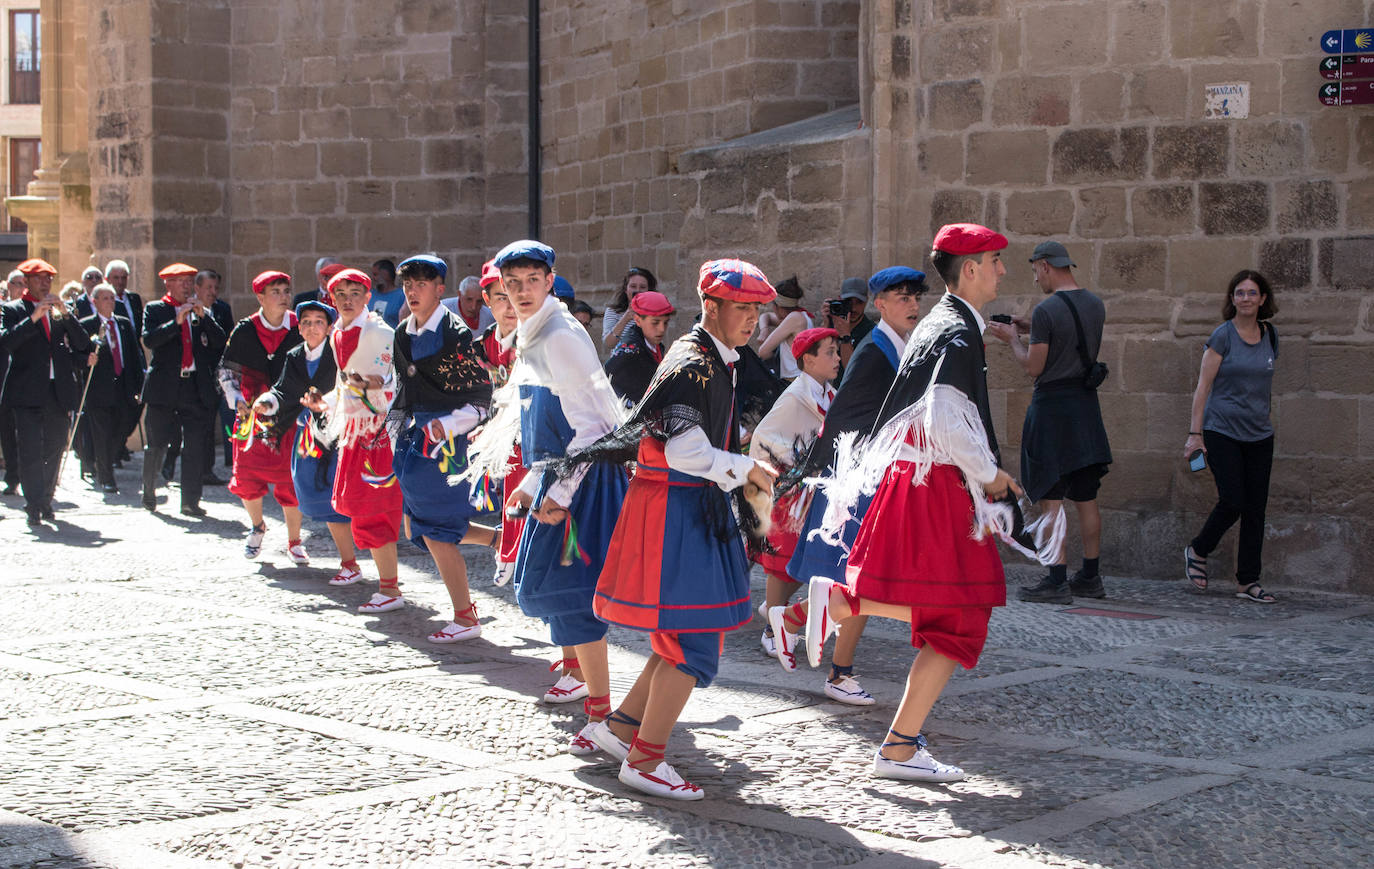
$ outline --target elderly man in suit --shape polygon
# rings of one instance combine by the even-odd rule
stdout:
[[[30,526],[53,518],[52,496],[55,489],[59,464],[69,431],[69,412],[76,410],[80,397],[75,371],[92,350],[91,340],[50,291],[55,269],[42,259],[31,259],[19,264],[27,282],[22,298],[0,307],[0,349],[8,353],[10,362],[0,391],[0,400],[15,414],[20,480]]]
[[[116,294],[112,286],[102,282],[91,291],[91,298],[95,313],[80,321],[87,334],[97,338],[98,358],[89,373],[84,419],[91,441],[94,482],[106,495],[118,492],[113,475],[113,462],[120,454],[128,419],[131,415],[136,418],[141,409],[138,398],[144,383],[138,337],[128,319],[116,312]]]

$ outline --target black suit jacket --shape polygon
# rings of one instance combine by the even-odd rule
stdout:
[[[117,377],[114,372],[111,347],[108,339],[99,345],[99,356],[96,364],[89,374],[91,381],[87,391],[87,405],[93,407],[105,407],[116,406],[121,403],[136,403],[144,383],[139,340],[128,319],[116,313],[113,318],[119,333],[118,340],[122,364],[122,374]],[[92,315],[80,321],[87,334],[94,337],[98,334],[101,324],[100,317]]]
[[[180,325],[176,322],[175,307],[159,299],[145,307],[143,341],[150,353],[150,360],[144,384],[143,397],[146,404],[161,406],[176,406],[179,386],[182,348]],[[208,409],[213,409],[219,400],[214,373],[227,336],[213,316],[198,317],[191,329],[191,343],[195,368],[193,376],[201,402]]]
[[[130,319],[136,335],[140,335],[142,331],[144,312],[144,302],[140,295],[131,291],[124,294],[132,311],[127,309],[123,299],[116,297],[115,314]],[[84,320],[95,313],[89,298],[84,294],[77,299],[76,310],[79,319]],[[142,352],[140,346],[139,355],[141,361]]]
[[[76,373],[93,347],[90,339],[75,318],[68,316],[51,320],[51,335],[46,335],[42,323],[31,320],[34,303],[21,299],[0,306],[0,349],[9,352],[10,364],[0,391],[0,401],[10,407],[43,407],[47,400],[50,378],[59,403],[64,410],[75,411],[81,398]]]
[[[324,301],[324,294],[321,288],[318,287],[297,293],[292,300],[292,310],[294,311],[296,306],[307,301]]]

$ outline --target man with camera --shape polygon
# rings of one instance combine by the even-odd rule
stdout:
[[[850,277],[843,280],[839,299],[826,299],[824,311],[829,328],[835,329],[840,335],[841,376],[858,344],[874,329],[874,322],[864,314],[868,300],[867,283],[864,278]]]
[[[1008,322],[989,322],[988,333],[1008,344],[1022,367],[1035,381],[1023,427],[1021,453],[1021,479],[1027,497],[1047,514],[1058,510],[1066,498],[1076,506],[1083,547],[1083,567],[1069,580],[1063,550],[1047,576],[1034,586],[1024,587],[1017,593],[1022,602],[1071,603],[1074,596],[1101,598],[1107,596],[1098,571],[1102,520],[1095,496],[1112,460],[1096,390],[1106,375],[1106,366],[1097,361],[1105,318],[1105,306],[1098,296],[1079,286],[1071,270],[1075,265],[1061,243],[1047,240],[1035,248],[1029,261],[1036,284],[1050,297],[1035,306],[1029,321],[1018,318]],[[1017,336],[1029,331],[1029,347]]]
[[[143,339],[151,354],[143,395],[147,407],[148,449],[144,460],[142,502],[145,509],[156,511],[156,481],[168,448],[180,434],[183,442],[181,477],[181,514],[200,518],[206,514],[199,504],[206,467],[205,442],[218,399],[214,368],[226,341],[226,333],[192,289],[196,268],[178,262],[158,272],[167,294],[145,307]]]
[[[76,374],[94,347],[85,332],[50,289],[56,269],[42,259],[30,259],[18,265],[27,282],[21,298],[0,307],[0,350],[9,354],[9,364],[0,393],[0,402],[12,410],[15,418],[20,483],[30,526],[53,518],[52,500],[62,453],[69,433],[69,413],[76,410],[81,397]]]

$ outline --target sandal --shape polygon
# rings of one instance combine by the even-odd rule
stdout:
[[[1185,549],[1184,553],[1185,561],[1185,576],[1197,592],[1206,591],[1208,584],[1207,561],[1205,557],[1197,557],[1189,544]]]
[[[1270,593],[1266,592],[1258,582],[1254,582],[1245,587],[1244,589],[1236,593],[1236,597],[1252,601],[1258,603],[1271,604],[1276,602],[1276,597]]]

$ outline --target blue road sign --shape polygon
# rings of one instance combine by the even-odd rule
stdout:
[[[1321,38],[1321,47],[1327,54],[1350,54],[1369,51],[1374,49],[1374,27],[1359,28],[1327,31]]]

